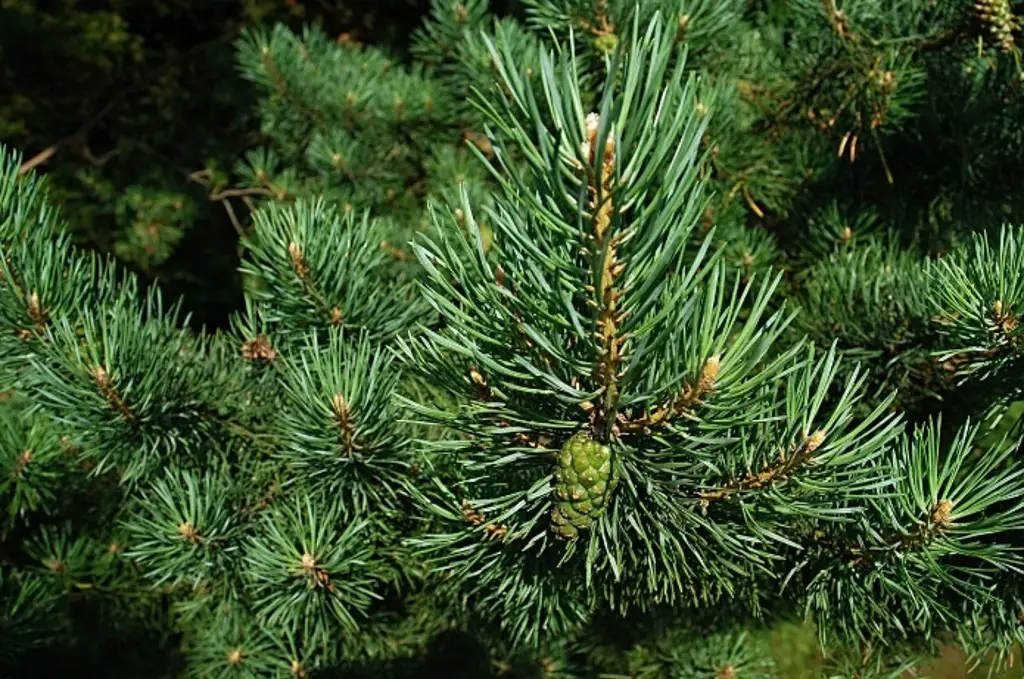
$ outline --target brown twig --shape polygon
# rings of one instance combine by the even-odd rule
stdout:
[[[681,416],[702,402],[703,398],[715,390],[715,383],[721,367],[720,360],[717,356],[712,356],[705,363],[700,376],[695,385],[685,384],[680,392],[672,402],[658,408],[651,413],[645,413],[642,417],[635,419],[623,419],[619,426],[622,431],[632,433],[645,432],[658,425],[665,424],[677,416]]]
[[[136,82],[121,89],[96,113],[70,134],[51,144],[21,164],[18,175],[22,175],[47,162],[60,151],[74,145],[83,143],[89,132],[112,112],[122,102],[132,93],[150,84],[164,71],[172,65],[192,57],[214,44],[234,40],[238,32],[237,27],[214,39],[194,46],[186,51],[170,58],[151,69]]]
[[[925,519],[918,521],[915,530],[891,534],[884,539],[885,547],[862,549],[857,546],[849,546],[841,547],[844,556],[850,560],[850,565],[856,567],[873,562],[882,556],[896,552],[903,553],[921,550],[934,539],[949,529],[953,522],[954,503],[948,499],[941,499],[933,506]]]
[[[240,238],[245,238],[246,234],[244,229],[237,218],[233,208],[228,200],[225,199],[220,201],[226,212],[230,221],[231,221],[233,227]]]
[[[106,369],[101,366],[97,366],[92,369],[91,374],[94,382],[109,404],[136,428],[141,426],[136,416],[124,401],[111,382],[109,375]]]
[[[52,144],[28,160],[23,162],[19,169],[19,175],[23,175],[40,165],[47,162],[60,150],[83,141],[90,130],[105,118],[135,87],[129,87],[122,90],[101,109],[71,134]]]
[[[617,418],[618,380],[622,359],[622,347],[626,339],[619,331],[619,326],[626,315],[618,307],[621,294],[616,282],[626,266],[618,261],[618,249],[622,234],[612,234],[615,151],[615,145],[611,136],[606,140],[604,149],[597,149],[600,119],[596,113],[587,118],[587,137],[583,146],[584,154],[592,165],[597,166],[597,176],[591,178],[589,185],[591,218],[593,233],[587,235],[589,243],[586,253],[591,257],[594,269],[598,270],[597,286],[586,286],[594,296],[588,303],[596,309],[595,336],[598,342],[598,355],[593,377],[603,391],[600,406],[591,413],[607,436],[614,432]]]
[[[359,450],[359,446],[356,440],[356,432],[351,410],[346,399],[342,394],[339,393],[334,395],[331,401],[331,410],[335,417],[335,422],[338,427],[341,438],[342,446],[348,458],[353,458]]]
[[[756,474],[748,473],[744,478],[733,481],[719,488],[699,492],[698,496],[705,505],[711,501],[726,499],[738,493],[765,489],[790,476],[800,467],[810,460],[813,454],[824,442],[826,434],[822,429],[804,437],[803,441],[788,455],[783,451],[774,465],[765,467],[762,471]]]
[[[209,195],[210,200],[216,201],[231,197],[238,197],[259,195],[268,196],[274,195],[269,189],[261,187],[255,187],[253,188],[245,188],[227,189],[216,192]]]

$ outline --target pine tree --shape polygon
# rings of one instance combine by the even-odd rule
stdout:
[[[1018,207],[1007,173],[1021,158],[1019,75],[1013,27],[993,37],[970,2],[770,2],[527,0],[522,17],[497,17],[484,0],[436,0],[405,65],[382,49],[329,40],[322,31],[254,30],[237,44],[241,74],[258,85],[264,146],[239,163],[237,193],[252,202],[253,224],[240,243],[246,302],[225,332],[189,329],[182,311],[110,258],[77,248],[39,177],[20,173],[19,155],[0,150],[1,492],[9,505],[0,554],[0,661],[15,676],[46,676],[88,666],[118,676],[158,665],[195,677],[418,676],[438,660],[439,644],[468,636],[493,673],[518,676],[779,677],[767,650],[770,625],[809,619],[817,629],[823,676],[900,676],[952,639],[974,659],[1008,660],[1021,637],[1020,538],[1024,483],[1015,403],[1019,402],[1024,231],[1002,224]],[[444,672],[467,671],[474,651],[465,650]],[[126,641],[137,653],[112,659],[115,641]]]

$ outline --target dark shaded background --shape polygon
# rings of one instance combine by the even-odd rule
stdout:
[[[233,42],[246,27],[281,22],[299,30],[306,23],[320,23],[329,34],[380,46],[404,58],[410,36],[430,8],[427,0],[8,0],[0,8],[0,144],[15,147],[35,170],[48,176],[55,197],[80,245],[116,254],[149,283],[158,281],[168,299],[181,299],[195,326],[223,327],[242,299],[237,267],[237,232],[220,202],[210,201],[210,187],[195,181],[193,172],[204,171],[223,186],[229,184],[231,167],[259,138],[250,90],[235,68]],[[167,243],[169,258],[129,244],[131,228],[141,223],[151,228],[155,244]],[[514,1],[493,3],[496,9],[509,9]]]

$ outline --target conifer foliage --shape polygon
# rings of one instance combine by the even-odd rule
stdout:
[[[462,676],[478,650],[491,676],[774,677],[782,673],[767,654],[769,625],[803,620],[817,627],[821,676],[893,677],[921,665],[952,639],[974,660],[1007,662],[1021,639],[1024,479],[1015,403],[1021,400],[1024,230],[1003,223],[1020,205],[1002,173],[1023,151],[1016,3],[932,2],[527,0],[521,16],[497,17],[485,0],[436,0],[405,65],[378,48],[331,40],[320,30],[255,29],[236,45],[241,73],[258,87],[263,146],[238,163],[236,191],[250,202],[254,219],[239,248],[247,298],[227,331],[189,330],[178,308],[107,258],[76,248],[37,176],[20,174],[18,153],[0,149],[0,494],[8,505],[0,552],[0,663],[15,676],[48,676],[88,667],[115,677],[153,670],[198,677],[422,676],[432,666]],[[952,134],[978,151],[930,163]],[[471,639],[454,661],[438,649]]]

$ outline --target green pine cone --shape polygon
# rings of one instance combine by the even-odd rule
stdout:
[[[980,21],[986,26],[990,41],[1002,50],[1007,52],[1012,51],[1014,44],[1014,31],[1018,29],[1017,22],[1009,0],[975,0],[975,11]]]
[[[618,470],[609,448],[593,439],[586,433],[581,431],[570,438],[559,452],[553,474],[555,507],[551,515],[551,531],[561,539],[577,539],[580,530],[590,527],[606,510],[612,492],[617,484],[619,476]]]
[[[597,37],[594,41],[594,45],[596,49],[605,54],[610,54],[614,53],[618,46],[619,40],[618,36],[613,33],[606,33]]]

